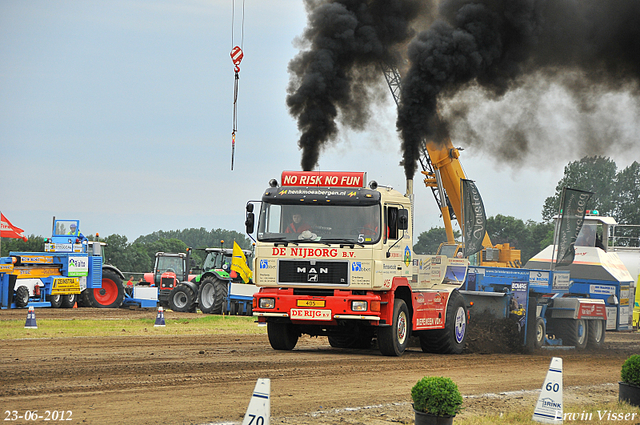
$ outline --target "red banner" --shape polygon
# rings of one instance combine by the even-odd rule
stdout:
[[[342,187],[363,188],[366,184],[366,172],[344,172],[322,171],[283,171],[282,176],[282,186],[294,186],[307,187],[311,186],[318,187]]]
[[[21,228],[16,227],[0,212],[0,237],[7,238],[15,238],[22,239],[27,242],[27,238],[24,236],[24,232]]]

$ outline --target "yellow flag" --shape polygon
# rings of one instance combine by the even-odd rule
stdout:
[[[249,268],[247,264],[246,258],[242,250],[238,244],[234,241],[232,256],[231,270],[235,271],[239,274],[242,279],[244,283],[248,283],[252,276],[252,272]]]

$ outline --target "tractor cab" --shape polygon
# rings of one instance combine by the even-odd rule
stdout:
[[[222,271],[228,274],[233,281],[242,281],[235,271],[231,270],[231,266],[233,255],[233,249],[221,248],[205,248],[204,250],[207,254],[203,264],[203,273],[214,270]],[[242,250],[247,260],[247,265],[251,268],[253,262],[250,259],[253,255],[252,251],[248,250]]]

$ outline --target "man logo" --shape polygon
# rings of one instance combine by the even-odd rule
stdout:
[[[315,267],[311,267],[308,272],[310,274],[328,274],[328,268],[326,268],[320,267],[318,272]],[[306,267],[298,267],[297,269],[297,273],[307,273],[307,271]]]
[[[362,263],[360,262],[352,262],[352,271],[362,271]]]
[[[316,274],[309,274],[307,278],[307,281],[310,282],[318,282],[318,275]]]
[[[268,267],[268,260],[264,259],[263,259],[261,260],[260,261],[260,269],[267,269]]]

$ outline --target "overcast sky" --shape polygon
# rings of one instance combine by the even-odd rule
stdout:
[[[131,241],[154,231],[193,228],[222,228],[244,232],[244,207],[247,200],[258,200],[271,178],[280,179],[281,170],[300,170],[299,132],[285,105],[289,61],[299,52],[294,42],[307,24],[302,0],[246,1],[243,48],[245,55],[241,65],[235,167],[230,169],[234,72],[229,54],[233,44],[241,44],[241,9],[237,7],[235,29],[232,33],[232,0],[152,1],[31,1],[3,0],[0,4],[0,211],[28,235],[50,235],[52,218],[80,219],[82,233],[123,234]],[[551,196],[567,162],[580,159],[586,151],[539,154],[518,165],[497,162],[490,149],[480,151],[455,139],[453,145],[467,147],[460,158],[468,177],[475,181],[483,197],[488,217],[499,214],[540,221],[544,198]],[[366,171],[369,179],[405,191],[399,136],[395,129],[395,105],[389,95],[385,107],[379,108],[369,128],[365,132],[341,131],[339,140],[320,154],[319,169]],[[416,234],[442,224],[431,191],[416,181]],[[531,115],[517,98],[509,98],[477,107],[495,117],[500,107],[520,111],[519,117]],[[607,153],[622,168],[639,159],[637,151]],[[553,108],[545,112],[555,118],[550,131],[570,131],[570,127]],[[550,104],[563,109],[562,94],[549,94]],[[470,118],[482,121],[482,114]]]

